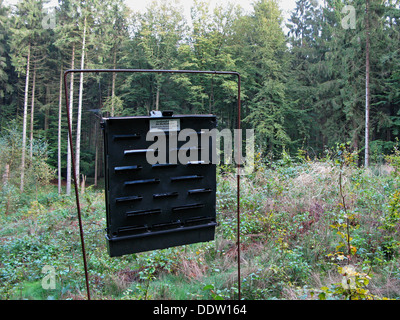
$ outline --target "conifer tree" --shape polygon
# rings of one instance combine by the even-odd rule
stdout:
[[[255,65],[256,68],[251,76],[255,79],[254,87],[247,94],[251,96],[249,104],[250,110],[249,114],[244,120],[252,125],[258,135],[258,143],[264,148],[272,152],[279,152],[279,147],[285,146],[289,144],[291,140],[285,127],[285,120],[288,111],[286,97],[285,80],[288,64],[288,58],[285,38],[280,24],[282,20],[281,14],[277,2],[273,0],[261,0],[255,3],[254,11],[254,15],[250,17],[249,25],[254,31],[252,35],[248,40],[248,45],[254,47],[249,62]]]
[[[32,57],[34,57],[35,53],[42,38],[44,30],[42,26],[43,14],[42,10],[44,1],[22,0],[16,4],[15,19],[15,23],[11,30],[10,44],[12,63],[14,67],[20,76],[24,74],[25,76],[24,102],[23,113],[23,122],[21,168],[21,180],[20,187],[21,193],[24,189],[25,160],[26,154],[27,120],[28,108],[28,102],[31,64]]]
[[[173,69],[177,67],[177,51],[178,45],[183,37],[185,25],[185,20],[181,11],[169,1],[156,2],[154,1],[147,9],[145,13],[140,16],[140,24],[138,32],[139,43],[146,57],[148,65],[153,69]],[[155,99],[154,106],[155,110],[159,110],[161,89],[165,78],[161,73],[154,76],[155,90]]]
[[[64,1],[60,1],[60,10],[58,15],[58,19],[55,30],[56,37],[55,45],[62,54],[69,53],[70,68],[74,70],[75,66],[76,48],[80,40],[80,35],[77,23],[79,17],[78,12],[79,3],[75,0],[66,0]],[[70,196],[71,190],[72,162],[70,146],[70,138],[67,134],[67,169],[66,194]],[[70,123],[71,129],[73,124],[73,119],[74,83],[74,74],[72,73],[69,79],[70,88],[69,89],[69,107],[68,105],[70,116]]]
[[[0,98],[3,102],[0,106],[0,114],[4,113],[3,112],[2,107],[4,104],[4,99],[7,92],[11,92],[12,88],[9,84],[9,77],[7,73],[7,65],[9,57],[8,56],[9,49],[7,44],[9,33],[9,8],[4,5],[4,0],[0,0]],[[2,122],[0,118],[0,128]]]

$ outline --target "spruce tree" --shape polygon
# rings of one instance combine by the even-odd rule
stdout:
[[[15,24],[11,27],[10,46],[12,63],[20,77],[24,75],[25,82],[24,89],[24,95],[22,145],[21,168],[21,180],[20,187],[21,193],[24,189],[24,180],[25,166],[26,148],[27,126],[29,86],[30,81],[31,61],[34,56],[35,57],[36,50],[40,49],[38,45],[43,36],[44,30],[42,26],[43,14],[43,5],[44,1],[22,0],[17,3],[15,13]]]
[[[248,60],[249,63],[254,65],[253,70],[253,74],[248,75],[254,79],[254,87],[246,94],[250,97],[249,105],[250,113],[243,121],[254,127],[259,145],[263,148],[275,153],[282,151],[282,147],[287,146],[291,141],[285,126],[285,120],[289,111],[286,96],[285,79],[287,75],[288,59],[288,55],[285,37],[281,26],[282,18],[277,2],[273,0],[261,0],[255,3],[254,11],[254,15],[249,17],[249,26],[254,30],[248,40],[247,46],[252,47],[251,55]]]

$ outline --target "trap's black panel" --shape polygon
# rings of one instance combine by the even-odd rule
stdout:
[[[107,221],[107,238],[109,256],[115,256],[193,243],[213,240],[216,226],[216,165],[211,163],[211,148],[216,147],[208,140],[208,144],[201,145],[201,136],[206,129],[210,130],[216,127],[216,118],[212,115],[173,115],[166,117],[141,117],[105,118],[103,124],[105,155],[105,178]],[[150,129],[164,130],[167,149],[166,162],[150,164],[145,157],[149,151],[158,156],[159,150],[150,148],[158,139],[145,140]],[[176,136],[184,129],[191,129],[192,134],[197,136],[198,144],[198,156],[182,163],[177,155],[181,149],[189,158],[192,147],[185,147],[190,138],[185,141],[179,141]],[[203,148],[208,148],[209,162],[200,156]]]

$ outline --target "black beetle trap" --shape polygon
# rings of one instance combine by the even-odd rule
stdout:
[[[109,256],[116,256],[212,240],[214,239],[216,222],[216,165],[211,160],[214,145],[209,132],[216,127],[216,117],[212,115],[174,115],[170,112],[152,112],[151,116],[120,117],[104,118],[102,124],[104,136],[105,182],[107,222],[106,234]]]

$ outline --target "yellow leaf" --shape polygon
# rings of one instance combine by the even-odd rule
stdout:
[[[337,258],[340,262],[341,261],[345,259],[345,256],[343,255],[338,255]]]

